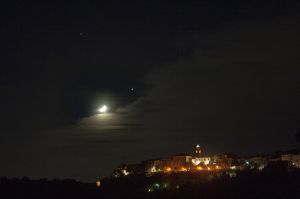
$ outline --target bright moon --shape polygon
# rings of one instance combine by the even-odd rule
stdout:
[[[106,105],[103,105],[102,107],[97,110],[101,113],[103,113],[107,112],[107,108],[108,109]]]

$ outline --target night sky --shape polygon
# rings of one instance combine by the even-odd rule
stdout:
[[[123,1],[119,0],[101,1],[52,1],[32,3],[20,0],[1,3],[0,10],[0,46],[1,58],[0,89],[1,93],[0,102],[1,117],[0,138],[0,176],[42,178],[72,178],[88,181],[110,174],[114,167],[122,163],[132,163],[151,158],[168,156],[181,152],[191,153],[198,142],[206,154],[229,152],[241,155],[270,153],[299,147],[294,136],[300,128],[300,0],[254,0],[248,1],[234,0],[197,0]],[[96,110],[105,103],[109,108],[109,112],[100,115]]]

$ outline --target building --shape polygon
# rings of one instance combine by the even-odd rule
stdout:
[[[286,152],[279,152],[273,155],[266,156],[262,155],[259,155],[247,157],[239,157],[233,154],[226,153],[209,156],[202,156],[202,150],[200,146],[196,145],[194,155],[184,154],[178,154],[166,159],[153,159],[144,161],[138,164],[129,164],[131,165],[124,164],[116,168],[113,173],[114,177],[120,177],[134,174],[137,175],[142,175],[151,176],[157,173],[184,172],[199,172],[203,171],[207,172],[214,171],[218,171],[222,170],[226,172],[235,172],[239,170],[250,169],[265,170],[275,169],[279,170],[286,167],[291,168],[300,168],[300,151],[295,150]]]
[[[259,156],[251,156],[247,158],[246,159],[248,163],[256,169],[261,170],[267,166],[268,162],[268,157],[266,156],[261,156],[257,155]]]
[[[202,152],[201,148],[199,144],[197,144],[196,147],[195,152],[195,156],[196,158],[200,158]]]
[[[189,170],[192,160],[193,157],[191,155],[185,154],[179,154],[174,156],[173,156],[170,161],[169,164],[169,168],[170,166],[172,170],[177,171]]]
[[[300,168],[300,154],[282,154],[280,157],[281,161],[289,161],[293,167]]]
[[[208,165],[212,163],[212,158],[210,157],[195,157],[197,158],[193,158],[192,161],[193,165],[197,166],[197,165],[201,164]]]

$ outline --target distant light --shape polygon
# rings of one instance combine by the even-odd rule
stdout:
[[[196,159],[192,159],[192,163],[195,165],[199,165],[201,162],[197,157]]]
[[[124,176],[126,176],[130,174],[125,168],[122,172],[123,172]]]
[[[133,87],[129,90],[134,91],[134,88]]]
[[[184,172],[187,171],[187,168],[183,167],[182,166],[180,170]]]
[[[101,184],[100,180],[97,180],[96,183],[96,187],[98,187],[98,189],[101,185]]]
[[[264,165],[260,165],[258,168],[260,171],[263,170],[265,166]]]
[[[167,172],[169,172],[173,170],[169,167],[168,167],[164,170]]]
[[[200,148],[200,146],[201,145],[197,144],[196,148]]]
[[[102,107],[97,110],[101,113],[103,113],[107,112],[108,109],[106,105],[103,105]]]
[[[206,165],[207,165],[211,162],[209,160],[205,160],[204,163]]]
[[[152,173],[157,172],[156,167],[154,165],[152,168],[151,166],[150,172]]]

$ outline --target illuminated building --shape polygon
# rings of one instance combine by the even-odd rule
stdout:
[[[192,158],[192,163],[196,166],[200,164],[202,164],[206,165],[210,164],[210,163],[212,159],[211,157],[197,157],[193,159]]]
[[[210,164],[211,160],[211,157],[201,157],[202,152],[201,148],[199,144],[197,144],[195,150],[195,158],[194,158],[191,160],[193,164],[193,165],[198,166],[196,165],[202,164],[206,165]]]
[[[201,148],[199,144],[196,145],[195,153],[195,157],[199,157],[198,158],[200,157],[202,152]]]
[[[300,154],[293,154],[289,153],[287,154],[282,154],[281,157],[281,161],[289,161],[293,167],[300,168]]]
[[[147,174],[151,174],[162,171],[164,166],[164,164],[163,166],[164,161],[160,159],[153,159],[145,161],[144,161],[141,163],[145,166],[142,167],[144,167]]]
[[[131,175],[129,174],[134,174],[138,173],[137,166],[138,165],[128,165],[124,164],[122,165],[121,165],[114,170],[113,172],[113,176],[117,178],[119,177],[126,176]]]
[[[239,157],[233,154],[226,153],[209,156],[202,156],[202,150],[198,144],[195,148],[195,153],[193,156],[186,154],[178,154],[166,159],[153,159],[144,161],[138,164],[124,165],[117,167],[114,171],[114,176],[119,177],[131,175],[144,174],[147,176],[152,176],[158,173],[166,173],[189,172],[225,172],[231,177],[235,177],[237,171],[248,169],[254,169],[261,170],[266,168],[270,163],[275,162],[288,162],[289,167],[293,167],[300,168],[300,151],[292,152],[287,152],[270,156],[261,156]]]
[[[170,160],[166,161],[167,164],[165,165],[172,168],[172,170],[177,171],[182,171],[185,170],[181,168],[185,168],[187,170],[190,165],[191,165],[192,157],[192,156],[185,154],[180,154],[173,156]]]

